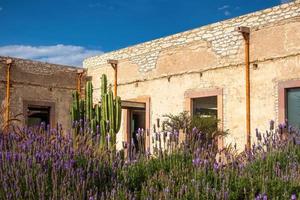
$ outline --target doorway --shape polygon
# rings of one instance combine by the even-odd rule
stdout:
[[[127,145],[126,147],[123,146],[127,157],[130,159],[135,159],[139,154],[143,154],[150,146],[150,136],[149,132],[150,124],[150,97],[145,97],[137,99],[122,101],[122,108],[124,111],[124,122],[125,124],[124,139]]]
[[[129,117],[130,126],[129,124],[128,129],[129,127],[128,134],[128,141],[130,141],[129,145],[129,149],[131,149],[130,154],[131,154],[130,157],[134,154],[136,154],[141,153],[145,151],[145,132],[141,130],[145,130],[146,123],[145,118],[145,113],[146,115],[145,109],[135,110],[137,109],[130,109],[128,111],[130,116]]]

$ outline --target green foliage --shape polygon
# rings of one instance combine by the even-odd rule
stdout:
[[[199,132],[201,132],[202,136],[201,140],[202,146],[206,146],[209,144],[217,143],[216,142],[219,137],[225,137],[228,133],[228,131],[224,131],[219,129],[219,122],[220,122],[217,118],[213,117],[204,117],[196,115],[197,116],[190,116],[188,112],[184,111],[186,112],[182,112],[177,115],[175,115],[169,114],[164,116],[167,118],[163,123],[164,128],[170,131],[179,130],[183,130],[184,132],[190,134],[186,136],[188,140],[196,141],[195,136],[195,134],[192,134],[193,130]]]
[[[160,182],[160,178],[156,176],[160,173],[168,173],[173,170],[177,169],[181,167],[187,167],[192,165],[190,165],[192,158],[189,156],[187,157],[179,153],[175,153],[177,154],[172,154],[165,157],[159,159],[153,158],[149,160],[142,158],[133,165],[129,165],[122,170],[119,175],[119,180],[122,184],[127,185],[129,190],[133,192],[137,191],[139,194],[142,189],[144,184],[150,179],[153,178],[159,182]],[[161,185],[156,182],[152,184]]]
[[[168,170],[164,170],[162,165],[149,177],[147,177],[146,181],[143,185],[141,193],[143,199],[149,198],[154,199],[253,199],[259,194],[266,194],[269,199],[290,199],[291,194],[300,194],[299,170],[291,175],[288,171],[292,172],[290,166],[286,165],[294,162],[299,164],[300,160],[299,154],[300,148],[291,145],[285,150],[272,153],[264,158],[258,158],[241,168],[226,166],[222,171],[216,170],[211,166],[194,169],[190,161],[181,160],[182,165],[174,165]],[[280,165],[280,173],[276,174],[275,170],[277,165]],[[144,171],[140,169],[134,173],[143,172]],[[168,190],[166,198],[166,187]],[[176,159],[174,157],[170,159]],[[293,160],[287,160],[293,158]]]
[[[186,130],[190,129],[191,125],[191,118],[189,114],[190,113],[185,111],[178,114],[179,115],[168,114],[164,116],[165,118],[166,116],[167,120],[163,122],[163,125],[166,129],[171,130]]]

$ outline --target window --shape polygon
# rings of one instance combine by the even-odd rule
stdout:
[[[34,126],[39,125],[43,122],[47,125],[50,125],[50,127],[54,127],[55,123],[55,103],[51,102],[37,101],[23,101],[24,124],[30,127]]]
[[[287,121],[288,125],[290,125],[295,128],[300,129],[300,80],[287,80],[289,81],[284,81],[279,83],[278,86],[279,91],[278,92],[278,119],[279,123],[286,123]]]
[[[27,126],[33,126],[40,125],[42,122],[46,124],[46,125],[50,124],[50,107],[35,107],[30,106],[27,110]]]
[[[209,96],[211,97],[207,97],[193,98],[192,101],[193,115],[198,115],[202,117],[213,117],[217,118],[217,111],[218,113],[217,106],[217,96]]]
[[[220,121],[217,125],[219,129],[219,130],[223,130],[223,90],[220,88],[213,88],[209,89],[192,89],[185,92],[185,105],[186,111],[188,111],[193,115],[199,115],[203,117],[212,117],[216,118]],[[221,149],[224,147],[223,138],[218,138],[218,148]]]
[[[298,129],[300,128],[300,88],[292,88],[286,90],[286,114],[288,122],[288,124]]]

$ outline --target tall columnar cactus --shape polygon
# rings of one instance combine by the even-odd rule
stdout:
[[[118,95],[116,98],[115,96],[115,114],[116,112],[115,118],[116,122],[115,120],[115,130],[116,134],[120,129],[121,123],[121,115],[122,111],[121,104],[121,99]]]
[[[93,87],[91,81],[88,81],[86,84],[86,120],[89,121],[93,119]]]
[[[79,95],[77,91],[76,91],[72,93],[72,98],[73,100],[71,108],[71,117],[72,121],[75,121],[79,119]]]
[[[85,108],[86,104],[84,99],[80,99],[79,102],[79,116],[80,118],[76,120],[78,120],[82,119],[83,120],[85,116]]]
[[[103,74],[101,78],[101,99],[102,97],[101,106],[101,132],[105,132],[104,131],[110,135],[110,146],[115,146],[116,140],[116,134],[119,130],[120,129],[121,111],[121,106],[120,97],[114,97],[111,87],[107,91],[107,79],[106,75]]]
[[[99,126],[101,136],[100,141],[101,148],[104,148],[106,144],[106,138],[109,134],[110,141],[109,146],[115,149],[116,139],[116,133],[120,130],[121,120],[121,97],[114,97],[111,87],[108,90],[107,82],[107,78],[104,73],[101,78],[101,104],[97,104],[93,105],[93,87],[91,82],[89,80],[86,84],[85,95],[85,100],[79,98],[78,92],[73,92],[72,97],[73,97],[73,101],[71,109],[71,117],[73,121],[80,121],[80,119],[85,120],[94,134],[97,130],[97,126]]]
[[[108,93],[107,92],[107,76],[104,74],[102,74],[101,81],[101,95]]]

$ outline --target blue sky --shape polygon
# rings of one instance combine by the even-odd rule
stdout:
[[[0,0],[0,55],[7,55],[44,61],[62,64],[75,65],[80,66],[83,59],[86,57],[103,53],[161,37],[173,34],[212,23],[284,3],[289,0],[209,0],[205,1],[195,0]]]

